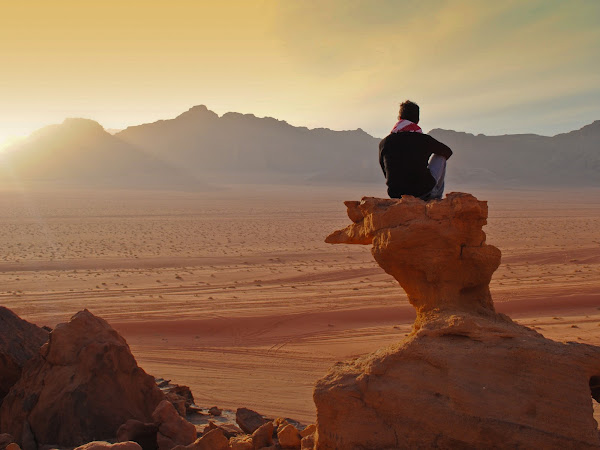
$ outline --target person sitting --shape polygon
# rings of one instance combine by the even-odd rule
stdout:
[[[400,105],[398,121],[389,135],[382,140],[379,145],[379,160],[383,173],[386,178],[387,191],[390,198],[400,198],[404,195],[410,195],[424,200],[441,199],[443,194],[445,181],[446,161],[452,155],[452,151],[449,147],[423,132],[418,125],[420,110],[418,105],[408,99]]]

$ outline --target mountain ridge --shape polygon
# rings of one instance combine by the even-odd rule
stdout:
[[[379,140],[361,129],[350,130],[298,127],[276,118],[229,112],[220,116],[203,105],[197,105],[172,118],[128,127],[112,135],[93,119],[67,118],[62,123],[43,127],[0,154],[0,161],[23,179],[52,181],[73,180],[84,184],[117,185],[147,187],[200,188],[203,183],[223,183],[384,182],[377,156]],[[448,183],[517,186],[570,185],[600,185],[597,174],[600,169],[600,119],[579,129],[551,136],[524,134],[490,136],[445,129],[432,129],[429,134],[450,146],[455,153],[448,165]]]

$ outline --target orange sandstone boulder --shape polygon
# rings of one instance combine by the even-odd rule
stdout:
[[[315,387],[314,398],[317,409],[316,449],[354,448],[371,449],[400,448],[510,448],[579,449],[600,447],[597,424],[593,418],[592,399],[600,400],[600,347],[574,343],[557,343],[495,312],[488,284],[500,261],[500,250],[486,244],[482,226],[486,223],[487,206],[468,194],[451,193],[442,201],[425,202],[409,197],[398,200],[365,198],[359,203],[348,203],[352,225],[327,237],[327,242],[373,244],[372,253],[377,262],[401,284],[418,313],[412,334],[399,343],[354,360],[336,364]],[[359,211],[363,220],[356,220]]]
[[[186,446],[177,446],[172,450],[229,450],[230,448],[229,441],[220,429],[216,428],[209,431],[201,437],[197,439],[192,443]]]
[[[291,424],[286,425],[277,432],[277,436],[280,446],[285,449],[287,448],[292,449],[300,449],[301,445],[301,436],[295,426]]]
[[[1,430],[14,436],[21,436],[24,428],[29,428],[38,445],[51,444],[63,446],[74,446],[98,439],[111,439],[115,437],[118,427],[131,418],[150,423],[152,412],[164,397],[151,376],[139,368],[125,340],[105,321],[85,310],[74,315],[68,323],[59,324],[50,334],[49,340],[41,349],[38,355],[26,363],[21,377],[5,398],[0,408],[0,422]]]
[[[273,439],[274,425],[271,421],[265,423],[258,428],[252,433],[251,438],[255,449],[260,449],[271,446],[273,443]]]

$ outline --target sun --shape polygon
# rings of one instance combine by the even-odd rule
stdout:
[[[0,135],[0,154],[2,153],[11,146],[16,143],[24,139],[24,136],[10,136]]]

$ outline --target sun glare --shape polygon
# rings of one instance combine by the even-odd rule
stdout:
[[[25,138],[24,136],[6,136],[0,135],[0,153],[1,153],[7,149],[7,148],[21,140]]]

